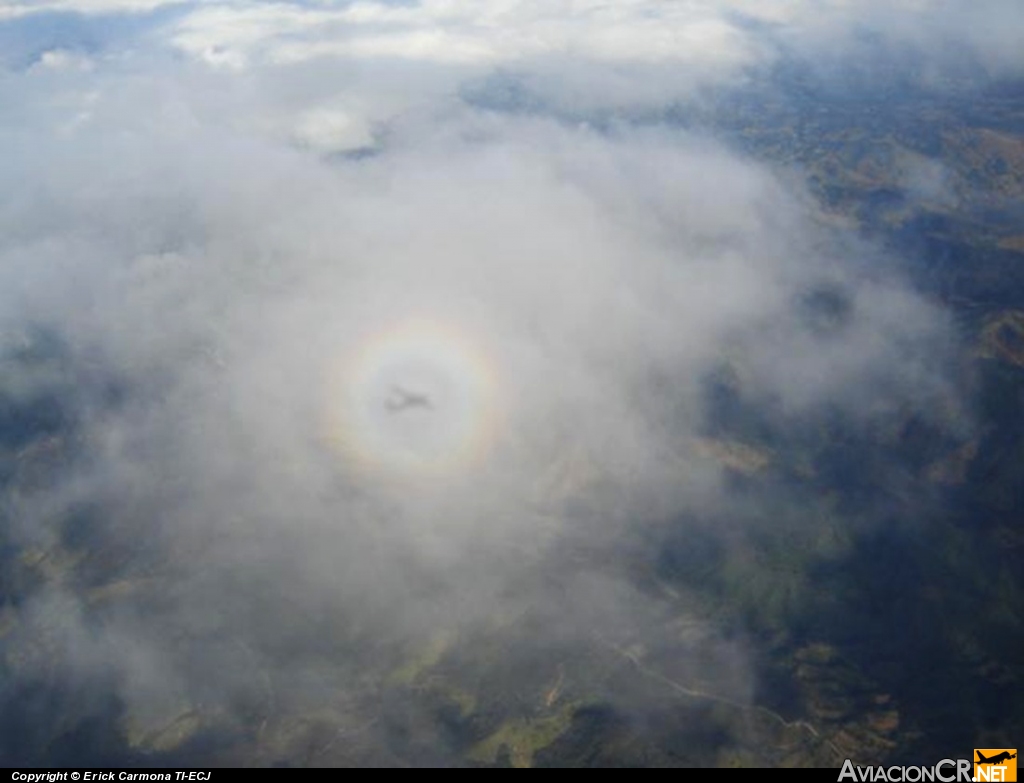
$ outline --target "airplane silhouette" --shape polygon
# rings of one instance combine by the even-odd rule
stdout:
[[[1004,751],[990,758],[986,758],[979,750],[977,753],[978,759],[977,763],[982,764],[998,764],[1003,761],[1016,758],[1016,753],[1011,754],[1007,751]]]
[[[427,395],[411,392],[394,384],[391,388],[391,392],[384,404],[385,408],[390,412],[395,413],[411,408],[417,408],[434,409],[431,401]]]

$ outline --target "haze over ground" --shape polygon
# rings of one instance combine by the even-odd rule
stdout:
[[[438,716],[414,703],[381,707],[425,649],[487,661],[479,688],[514,692],[535,666],[550,667],[549,709],[572,687],[574,704],[613,703],[635,718],[657,700],[635,684],[565,685],[559,662],[603,648],[656,659],[660,675],[734,705],[759,705],[754,627],[718,622],[706,604],[664,586],[642,568],[664,550],[701,560],[697,542],[746,558],[746,538],[812,527],[843,503],[800,484],[821,469],[780,453],[835,426],[877,438],[859,479],[873,499],[821,526],[814,567],[829,568],[859,535],[885,535],[889,525],[924,526],[942,498],[929,477],[978,437],[973,381],[953,311],[908,272],[909,259],[824,210],[804,168],[758,157],[702,120],[753,96],[771,104],[796,71],[822,91],[952,95],[965,84],[996,86],[1023,76],[1024,10],[1017,2],[921,1],[896,10],[876,2],[363,2],[255,3],[55,0],[0,3],[0,330],[4,369],[4,544],[21,565],[10,567],[3,612],[5,722],[26,725],[0,751],[10,763],[96,759],[76,742],[52,743],[98,721],[104,760],[263,742],[275,718],[334,710],[333,763],[457,763],[466,759]],[[897,162],[900,199],[954,211],[967,195],[941,156],[920,155]],[[906,420],[932,434],[923,455],[899,448]],[[782,461],[788,465],[751,491],[741,479]],[[397,741],[389,710],[404,710],[412,740]],[[322,762],[287,748],[265,761]]]

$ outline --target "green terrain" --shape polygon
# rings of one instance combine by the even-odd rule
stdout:
[[[29,705],[0,730],[30,761],[94,765],[114,760],[150,764],[334,765],[351,764],[490,766],[840,766],[841,761],[926,763],[969,755],[974,747],[1016,747],[1024,734],[1024,570],[1019,566],[1024,547],[1024,102],[1018,89],[889,97],[821,95],[795,85],[773,101],[742,99],[688,121],[756,157],[807,179],[822,229],[850,231],[901,264],[902,272],[955,316],[961,379],[972,403],[970,430],[958,426],[957,411],[887,412],[869,426],[827,415],[809,425],[763,415],[746,396],[743,369],[727,363],[709,385],[710,427],[696,451],[725,469],[736,502],[719,520],[663,520],[642,536],[614,544],[620,556],[609,566],[606,548],[571,553],[574,562],[610,567],[648,600],[652,614],[634,627],[559,632],[565,619],[529,602],[532,580],[551,579],[543,558],[567,559],[561,542],[523,571],[521,611],[464,626],[429,627],[408,639],[383,640],[358,622],[338,622],[330,607],[297,615],[285,590],[255,582],[244,589],[264,601],[268,615],[284,618],[295,649],[280,648],[241,618],[211,617],[209,627],[162,628],[168,655],[226,657],[239,682],[206,701],[201,688],[171,684],[142,711],[111,700],[101,681],[86,694],[64,686],[62,631],[23,633],[24,596],[77,594],[83,601],[66,609],[101,624],[121,614],[160,615],[191,554],[151,559],[146,547],[102,534],[98,550],[87,508],[52,538],[0,538],[0,683],[6,703]],[[17,525],[20,498],[43,485],[81,452],[82,436],[57,401],[76,381],[44,334],[3,335],[0,405],[0,472],[5,526]],[[16,379],[26,372],[47,380],[53,399],[23,399]],[[722,647],[743,649],[750,678],[740,683],[722,661]],[[308,673],[310,680],[280,681],[288,668]],[[97,392],[117,398],[116,385]]]

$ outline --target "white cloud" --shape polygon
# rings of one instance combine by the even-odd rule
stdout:
[[[40,13],[59,13],[66,12],[89,15],[128,13],[147,13],[163,6],[180,5],[189,0],[4,0],[0,5],[0,20],[17,18]]]
[[[90,58],[75,52],[62,49],[54,49],[43,52],[38,61],[34,67],[45,69],[59,70],[70,70],[89,71],[95,67],[94,61]]]
[[[455,3],[431,0],[406,7],[364,2],[332,9],[281,4],[216,5],[195,10],[178,24],[172,36],[176,47],[201,58],[225,51],[244,61],[290,63],[318,57],[391,58],[413,61],[484,66],[522,62],[558,54],[616,63],[719,63],[731,68],[752,60],[750,43],[738,29],[721,18],[715,5],[696,2],[657,3],[641,0],[609,6],[599,2],[554,3],[530,2]]]
[[[298,119],[294,131],[294,139],[301,146],[325,153],[371,147],[374,143],[372,131],[361,118],[353,116],[342,109],[318,108],[306,112]]]
[[[780,57],[795,57],[812,69],[825,65],[842,72],[884,62],[886,52],[919,58],[918,79],[940,83],[943,64],[972,57],[996,73],[1016,73],[1024,66],[1024,10],[1004,0],[987,0],[981,10],[952,0],[925,0],[896,8],[880,2],[708,0],[632,0],[610,4],[591,1],[496,0],[484,3],[437,0],[401,4],[372,1],[345,3],[228,2],[214,0],[179,4],[176,14],[112,45],[137,64],[162,55],[161,46],[239,80],[229,87],[224,102],[236,116],[223,118],[324,152],[361,145],[378,129],[407,114],[447,110],[467,88],[474,89],[498,73],[538,106],[571,114],[660,108],[752,80],[757,84]],[[41,2],[4,5],[8,15],[59,9],[83,13],[145,11],[157,8],[157,1]],[[878,44],[888,49],[864,48],[865,32]]]
[[[756,73],[789,45],[816,66],[820,52],[845,53],[859,25],[922,44],[952,35],[962,7],[936,0],[891,12],[877,4],[687,0],[469,2],[430,0],[416,4],[193,3],[90,58],[48,44],[31,67],[3,73],[0,87],[0,312],[5,330],[47,329],[83,377],[109,377],[118,394],[71,390],[86,458],[17,502],[21,525],[34,536],[57,538],[65,516],[83,504],[99,509],[112,541],[134,543],[158,564],[162,594],[157,611],[129,596],[105,643],[83,642],[83,668],[118,669],[128,709],[147,727],[187,708],[189,690],[220,707],[229,697],[205,684],[230,679],[232,660],[203,656],[226,635],[270,649],[326,606],[317,634],[397,646],[424,633],[516,614],[524,602],[572,616],[571,631],[589,645],[592,626],[670,645],[658,621],[659,601],[625,583],[617,562],[622,538],[687,516],[726,515],[734,502],[715,453],[771,461],[751,444],[698,445],[709,427],[705,380],[724,365],[757,411],[815,425],[824,409],[863,423],[897,408],[927,416],[953,395],[943,359],[951,334],[943,312],[881,269],[865,280],[852,250],[820,231],[809,196],[772,169],[711,140],[673,129],[567,127],[559,116],[625,108],[658,108]],[[59,586],[32,605],[19,641],[55,615],[62,639],[87,636],[83,596]],[[478,109],[459,96],[497,73],[509,76],[538,99],[533,117]],[[60,10],[89,14],[150,12],[161,3],[51,1],[0,5],[0,18]],[[915,158],[903,173],[907,190],[938,201],[947,196],[942,168]],[[842,319],[817,329],[799,303],[820,284],[838,292]],[[441,435],[387,404],[398,386],[440,408]],[[994,24],[1015,19],[1012,7],[993,4],[987,23],[966,23],[963,45],[976,48]],[[9,381],[21,399],[53,379],[42,373]],[[288,682],[306,672],[290,655],[267,666]],[[573,537],[584,539],[594,578],[577,576]],[[1015,31],[1002,35],[992,61],[1011,62]],[[179,648],[166,647],[167,629],[189,629]],[[924,29],[913,25],[937,8],[943,13]],[[330,156],[371,147],[369,156]]]

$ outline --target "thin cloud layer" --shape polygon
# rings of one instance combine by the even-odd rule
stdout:
[[[503,88],[516,92],[512,99],[544,112],[585,116],[609,111],[656,112],[674,104],[714,99],[714,92],[765,79],[772,69],[790,62],[844,82],[844,72],[870,73],[880,89],[895,76],[940,88],[966,71],[1002,78],[1020,75],[1024,12],[1010,0],[989,0],[981,6],[948,0],[928,0],[894,9],[883,3],[720,0],[635,1],[619,4],[519,2],[485,3],[240,3],[68,2],[7,4],[2,12],[10,19],[24,21],[15,49],[38,37],[40,49],[15,58],[13,65],[23,67],[25,59],[55,68],[97,57],[137,71],[154,51],[174,59],[173,72],[183,68],[180,58],[230,73],[225,121],[240,121],[321,152],[352,150],[371,144],[382,128],[410,112],[430,111],[481,89],[489,102],[501,102]],[[239,85],[259,103],[253,116],[236,117]],[[58,45],[45,33],[48,18],[59,19],[69,38]]]
[[[59,679],[78,713],[100,712],[113,693],[127,745],[168,750],[165,728],[185,715],[191,732],[261,733],[260,722],[345,702],[339,733],[390,749],[396,740],[377,724],[381,696],[403,681],[401,661],[433,639],[508,633],[498,669],[519,683],[519,668],[555,649],[599,649],[635,663],[645,648],[673,681],[702,681],[724,705],[751,704],[756,686],[745,642],[720,630],[685,599],[673,604],[633,578],[634,561],[669,527],[744,516],[749,499],[735,492],[734,473],[767,465],[766,446],[724,437],[713,410],[728,391],[781,429],[804,432],[836,419],[882,428],[897,411],[940,426],[962,404],[950,368],[952,329],[946,314],[894,274],[879,249],[836,237],[798,181],[711,138],[676,128],[566,123],[563,117],[634,104],[664,108],[703,87],[728,85],[774,63],[786,36],[814,36],[803,3],[427,4],[185,4],[127,45],[81,53],[75,42],[40,52],[31,67],[8,70],[0,82],[0,138],[8,152],[0,165],[0,308],[11,374],[3,389],[6,400],[56,399],[53,450],[17,451],[11,476],[9,540],[55,564],[14,609],[7,643],[12,705],[22,684]],[[523,115],[462,98],[505,68],[541,91],[540,109]],[[158,3],[70,3],[6,4],[0,18],[49,11],[147,13]],[[601,697],[639,711],[651,697],[608,680]],[[942,172],[924,162],[913,186],[931,195]],[[432,737],[438,722],[412,716],[415,729]],[[448,645],[471,660],[487,644]],[[768,493],[783,508],[794,496],[780,485]]]

